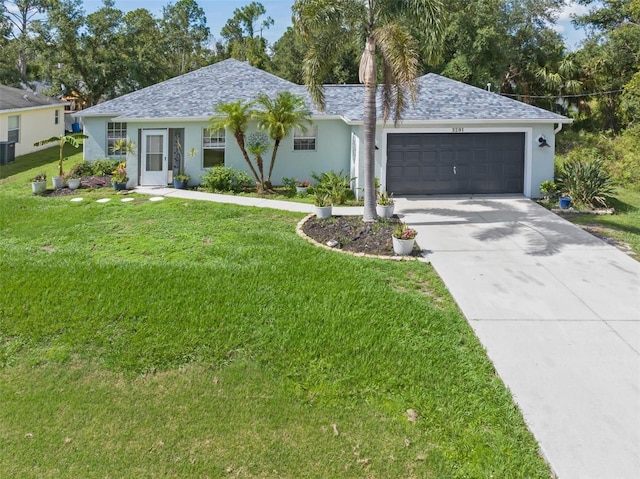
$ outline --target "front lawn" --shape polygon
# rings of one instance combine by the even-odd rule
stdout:
[[[616,190],[616,196],[610,199],[609,203],[615,210],[617,214],[611,215],[566,215],[567,219],[577,224],[598,227],[598,234],[611,237],[621,241],[627,244],[634,250],[636,259],[640,260],[640,191],[618,187]]]
[[[67,197],[34,197],[27,180],[43,169],[53,175],[54,160],[31,167],[23,156],[0,181],[2,251],[0,259],[0,476],[28,478],[159,477],[363,478],[550,477],[549,470],[510,395],[494,371],[477,339],[432,268],[422,263],[357,258],[314,247],[294,233],[300,214],[175,199],[153,202],[142,196],[127,204],[110,189],[75,194],[85,199],[75,204]],[[408,421],[408,409],[417,411],[417,420]],[[112,198],[107,204],[95,203],[99,197]]]

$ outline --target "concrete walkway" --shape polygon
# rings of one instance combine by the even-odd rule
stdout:
[[[418,242],[445,283],[481,341],[500,376],[511,391],[545,456],[560,479],[610,479],[640,478],[640,264],[623,253],[525,198],[476,198],[459,199],[404,198],[396,200],[396,210],[406,222],[419,231]]]
[[[396,213],[419,232],[418,240],[487,351],[498,373],[512,393],[551,467],[560,479],[640,479],[640,263],[524,197],[507,198],[503,196],[455,199],[410,197],[396,199]],[[181,198],[212,201],[309,213],[313,211],[312,205],[262,199],[219,195],[167,188],[137,188],[135,192]],[[362,207],[334,207],[334,215],[362,214]]]

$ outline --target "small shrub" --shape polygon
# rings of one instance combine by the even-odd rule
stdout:
[[[594,207],[598,204],[606,207],[605,195],[613,193],[613,185],[604,160],[600,158],[579,158],[571,157],[562,164],[559,187],[562,192],[568,194],[576,203]]]
[[[98,176],[111,175],[114,170],[119,166],[121,160],[100,159],[102,160],[96,160],[92,162],[92,174]]]
[[[239,192],[253,184],[252,178],[244,171],[240,170],[236,170],[230,167],[218,166],[210,169],[206,174],[201,176],[202,181],[201,186],[208,191],[215,192]]]
[[[296,187],[297,180],[295,178],[283,177],[282,176],[282,180],[283,186],[284,186],[290,190],[290,192],[294,193],[296,191],[295,187]]]
[[[341,170],[337,174],[333,171],[320,174],[312,173],[311,177],[319,183],[314,186],[314,191],[317,189],[324,192],[330,196],[332,204],[339,205],[346,203],[346,201],[355,197],[350,184],[353,179]]]
[[[81,177],[85,177],[93,175],[93,166],[91,162],[85,160],[73,166],[69,171],[69,175],[77,178]]]
[[[556,195],[557,191],[557,186],[554,182],[549,180],[546,180],[541,183],[540,188],[541,193],[543,194],[545,198],[552,198]]]

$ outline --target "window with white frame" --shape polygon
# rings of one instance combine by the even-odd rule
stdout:
[[[126,157],[126,152],[121,151],[113,151],[113,146],[118,140],[127,138],[127,124],[123,122],[107,122],[107,154],[109,157],[122,158]]]
[[[305,129],[297,128],[294,129],[293,143],[293,147],[294,151],[316,151],[317,135],[317,126],[310,126]]]
[[[8,141],[13,141],[19,144],[20,140],[20,118],[19,114],[14,116],[8,116],[8,133],[7,137]]]
[[[225,130],[221,129],[213,131],[207,128],[203,129],[203,138],[202,142],[203,152],[203,168],[209,168],[217,166],[224,166],[225,150]]]
[[[55,110],[54,113],[54,124],[57,125],[59,124],[59,116],[60,112],[59,110]]]

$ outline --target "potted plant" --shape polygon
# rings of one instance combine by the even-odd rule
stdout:
[[[89,137],[81,133],[75,133],[68,135],[61,135],[41,140],[34,143],[34,146],[40,146],[51,143],[57,142],[59,147],[59,152],[58,175],[52,178],[53,185],[55,189],[59,189],[64,186],[63,171],[63,152],[65,144],[69,144],[75,148],[80,147],[79,139],[85,139]]]
[[[395,253],[399,255],[408,255],[412,252],[417,234],[416,230],[407,226],[404,222],[399,222],[394,228],[392,235],[393,248]]]
[[[46,188],[46,180],[47,176],[46,173],[40,173],[31,179],[32,190],[34,194],[41,194],[45,192]]]
[[[187,186],[188,182],[190,179],[190,175],[185,174],[181,171],[178,175],[174,176],[173,181],[174,188],[179,189],[185,189]]]
[[[378,217],[388,218],[392,217],[394,212],[394,203],[393,194],[388,194],[385,190],[378,194],[377,201],[376,210]]]
[[[329,195],[326,191],[319,189],[314,190],[314,196],[315,214],[318,219],[326,219],[332,217],[332,206],[331,201]]]
[[[559,199],[559,205],[561,209],[566,209],[570,208],[572,200],[572,198],[567,194],[562,194]]]
[[[127,177],[126,163],[122,161],[114,171],[113,169],[111,181],[113,185],[115,191],[121,191],[126,189],[129,178]]]
[[[81,178],[79,174],[73,171],[70,171],[64,175],[64,180],[66,181],[67,185],[70,190],[75,190],[79,188],[80,186]]]
[[[308,191],[308,188],[310,184],[310,180],[300,180],[296,179],[295,182],[296,192],[297,194],[306,195]]]

